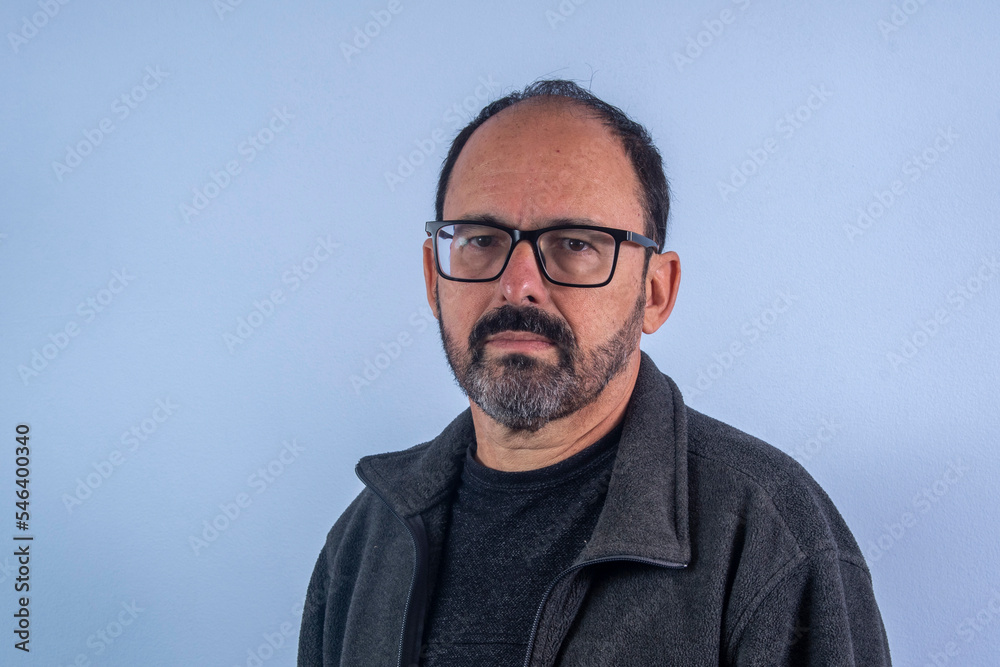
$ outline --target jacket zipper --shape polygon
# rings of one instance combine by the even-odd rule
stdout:
[[[407,530],[413,543],[414,551],[414,565],[409,590],[404,608],[403,623],[400,633],[399,646],[397,657],[397,667],[403,667],[403,660],[406,630],[409,619],[411,603],[416,587],[418,575],[421,565],[421,553],[418,543],[418,538],[410,524],[395,511],[384,497],[370,481],[361,473],[360,468],[356,468],[355,472],[359,478],[386,506],[396,519],[400,521]],[[419,655],[419,648],[422,638],[417,636],[417,652]]]
[[[537,609],[529,639],[523,667],[530,667],[530,659],[537,633],[543,608],[552,590],[562,577],[573,571],[590,565],[613,561],[630,561],[674,569],[684,569],[687,564],[655,560],[632,556],[623,555],[605,557],[591,560],[572,566],[562,571],[551,581],[542,598]]]

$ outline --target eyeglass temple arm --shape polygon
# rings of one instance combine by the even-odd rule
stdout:
[[[647,248],[654,248],[659,249],[658,245],[656,242],[649,238],[632,231],[626,231],[626,240],[636,243]]]

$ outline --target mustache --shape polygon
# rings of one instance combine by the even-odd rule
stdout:
[[[518,307],[506,305],[489,312],[478,321],[469,335],[469,347],[475,353],[481,351],[487,337],[506,331],[522,331],[546,337],[562,350],[571,350],[576,346],[575,337],[567,324],[562,320],[537,308],[531,307]]]

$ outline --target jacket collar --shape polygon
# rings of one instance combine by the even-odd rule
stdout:
[[[635,558],[685,566],[690,561],[687,479],[687,436],[686,409],[676,383],[658,370],[647,354],[641,352],[640,369],[626,415],[604,506],[591,538],[577,559],[577,563],[599,559]],[[466,409],[435,440],[403,451],[363,457],[357,465],[356,472],[401,518],[407,518],[423,512],[447,498],[458,485],[467,448],[475,437],[471,411]]]

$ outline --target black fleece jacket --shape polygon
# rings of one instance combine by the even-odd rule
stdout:
[[[628,408],[605,502],[592,536],[574,564],[554,579],[539,604],[524,667],[783,665],[890,665],[888,644],[864,559],[851,533],[829,498],[799,464],[768,444],[685,406],[676,384],[643,353],[638,379]],[[309,584],[299,640],[299,666],[418,666],[423,624],[444,541],[451,501],[474,430],[469,410],[462,413],[434,440],[403,451],[361,458],[356,470],[366,487],[332,527]]]

